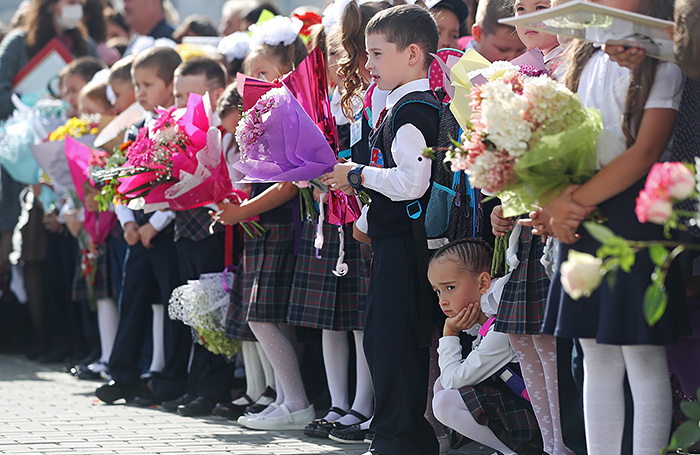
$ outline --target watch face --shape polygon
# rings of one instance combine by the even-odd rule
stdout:
[[[357,172],[352,172],[348,174],[348,180],[351,185],[358,185],[360,182],[360,177]]]

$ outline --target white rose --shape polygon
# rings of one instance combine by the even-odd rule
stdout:
[[[663,225],[670,219],[673,209],[672,202],[659,198],[651,203],[648,209],[647,214],[647,218],[649,222],[661,225]]]
[[[668,188],[669,195],[676,200],[683,200],[689,197],[694,191],[696,182],[693,174],[687,167],[683,166],[681,170],[680,167],[676,173],[673,183]]]
[[[601,283],[603,278],[602,263],[601,259],[588,254],[570,250],[567,261],[561,264],[560,270],[561,274],[561,282],[566,293],[576,301],[583,296],[588,297]]]

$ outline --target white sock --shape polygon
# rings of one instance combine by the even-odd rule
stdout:
[[[629,345],[623,346],[600,344],[593,339],[580,339],[584,354],[584,415],[586,426],[588,453],[592,455],[604,454],[611,455],[620,453],[621,449],[625,410],[624,393],[624,377],[626,371],[634,402],[633,443],[633,455],[656,455],[668,441],[670,430],[672,407],[671,389],[666,356],[665,346],[637,345]]]
[[[260,360],[264,375],[264,379],[266,386],[270,386],[273,390],[277,390],[274,370],[262,346],[259,342],[255,342],[255,346],[258,352],[258,356]]]
[[[97,312],[98,326],[101,348],[101,355],[100,362],[107,364],[111,354],[116,336],[119,319],[118,309],[114,299],[111,298],[97,299]]]
[[[341,409],[345,411],[349,410],[348,383],[349,357],[349,345],[347,332],[324,330],[322,332],[322,347],[324,364],[331,401],[331,406]],[[331,411],[324,418],[330,421],[336,421],[343,416],[335,412]]]
[[[250,328],[262,346],[274,370],[275,374],[279,402],[280,391],[283,395],[282,402],[292,413],[307,408],[310,404],[306,395],[296,354],[293,345],[276,323],[254,322],[249,322]],[[266,414],[272,417],[278,417],[285,414],[280,410],[275,409]]]
[[[437,419],[445,425],[453,429],[463,435],[471,439],[496,450],[506,455],[515,455],[515,453],[498,439],[494,433],[487,426],[477,423],[468,409],[461,396],[459,390],[453,389],[444,389],[435,392],[433,400],[433,411]]]
[[[363,345],[363,332],[359,330],[353,332],[355,342],[356,358],[356,388],[354,400],[351,408],[361,414],[369,418],[373,417],[374,403],[374,393],[369,369],[365,355]],[[359,422],[359,418],[353,415],[347,415],[339,419],[339,422],[346,425],[351,425]]]
[[[161,372],[165,365],[164,338],[164,306],[161,304],[152,304],[153,318],[152,331],[153,339],[152,360],[148,371],[157,372]]]
[[[260,397],[264,391],[265,387],[264,373],[256,345],[256,342],[248,341],[242,341],[241,345],[246,375],[246,394],[254,401]],[[242,398],[238,402],[234,401],[234,404],[238,404],[243,405],[246,400]]]

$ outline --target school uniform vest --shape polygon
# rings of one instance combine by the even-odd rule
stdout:
[[[369,140],[370,148],[370,166],[385,168],[395,168],[396,164],[390,146],[399,128],[406,124],[411,124],[420,130],[428,147],[435,146],[438,140],[439,118],[439,110],[435,108],[437,101],[430,103],[430,97],[435,98],[430,92],[414,92],[406,95],[393,106],[378,129],[370,134]],[[412,205],[415,201],[394,201],[377,191],[367,189],[372,199],[368,214],[368,235],[372,238],[377,238],[412,234],[413,219],[409,215],[409,211],[419,206]],[[384,128],[392,128],[391,141],[384,141]],[[427,192],[418,200],[424,209],[427,203]],[[425,94],[425,101],[415,101],[417,93]],[[413,101],[406,102],[409,97]]]

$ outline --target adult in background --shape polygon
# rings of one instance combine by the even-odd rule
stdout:
[[[124,16],[132,32],[141,35],[153,37],[154,39],[163,38],[171,38],[175,28],[167,22],[163,0],[124,0]]]
[[[80,24],[82,16],[82,3],[78,0],[34,0],[29,4],[22,28],[16,28],[9,33],[0,45],[0,120],[5,120],[12,112],[14,108],[11,99],[14,78],[35,54],[41,51],[46,44],[57,36],[73,55],[77,57],[89,55],[98,57],[95,44],[87,35]],[[3,167],[0,171],[0,270],[4,270],[8,263],[12,234],[21,212],[20,195],[23,185],[13,180]],[[34,326],[35,334],[44,336],[43,343],[36,339],[34,345],[30,349],[35,355],[47,348],[46,326],[47,320],[43,297],[39,291],[44,287],[43,268],[40,261],[32,261],[34,267],[25,269],[25,279],[28,291],[28,303]],[[44,244],[44,229],[29,229],[25,226],[23,230],[23,244],[27,249],[30,245],[35,250],[41,249]],[[29,222],[42,219],[41,210],[38,204],[27,203],[24,208],[29,211]],[[35,251],[34,258],[43,258],[43,251]],[[27,255],[26,249],[22,254]]]

